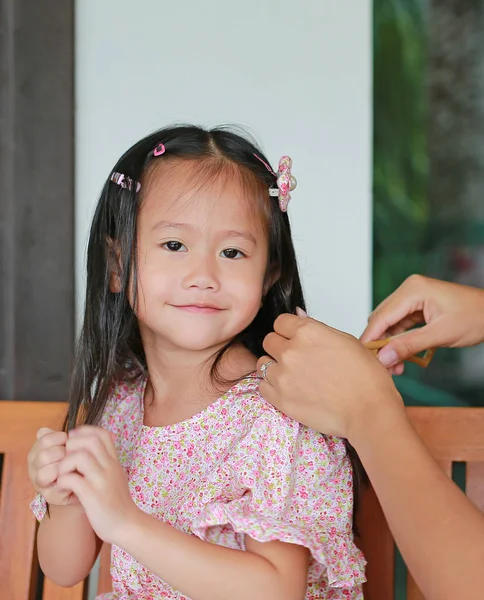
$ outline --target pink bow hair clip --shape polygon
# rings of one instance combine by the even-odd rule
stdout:
[[[292,166],[292,159],[287,156],[283,156],[279,161],[277,181],[277,189],[272,188],[268,191],[271,196],[277,196],[279,201],[279,205],[282,212],[287,212],[289,202],[291,199],[291,193],[297,186],[297,180],[292,174],[291,170]]]

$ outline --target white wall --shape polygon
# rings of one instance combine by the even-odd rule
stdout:
[[[371,250],[371,0],[203,0],[137,0],[78,0],[76,20],[76,85],[77,103],[76,126],[76,253],[78,298],[84,294],[84,261],[89,222],[101,185],[120,154],[136,139],[161,126],[180,121],[209,125],[230,122],[244,125],[257,137],[275,166],[281,154],[291,154],[299,186],[293,197],[290,214],[311,314],[336,327],[358,334],[364,326],[370,308]]]

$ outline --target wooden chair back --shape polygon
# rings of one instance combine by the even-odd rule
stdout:
[[[3,455],[0,485],[0,596],[12,600],[34,600],[39,582],[40,571],[35,548],[36,521],[30,510],[29,505],[34,493],[28,477],[27,466],[27,455],[35,439],[37,430],[41,427],[50,427],[61,430],[66,412],[66,403],[5,401],[0,401],[0,455]],[[61,588],[45,577],[41,597],[45,600],[84,600],[87,588],[87,580],[71,588]],[[109,560],[109,548],[103,548],[101,555],[101,564],[98,587],[99,593],[110,591]]]
[[[484,512],[484,408],[418,407],[408,407],[407,411],[411,422],[434,457],[448,476],[452,477],[453,463],[466,463],[466,495]],[[395,575],[395,544],[379,503],[371,487],[364,494],[360,513],[358,517],[358,526],[361,537],[359,544],[365,554],[367,561],[367,583],[365,587],[365,600],[390,600],[394,598]],[[409,573],[407,579],[407,600],[425,600]]]
[[[34,441],[37,430],[45,425],[60,430],[67,407],[64,403],[0,401],[0,455],[4,456],[0,488],[0,587],[2,597],[12,600],[34,600],[39,580],[39,569],[35,548],[36,522],[28,506],[33,494],[27,471],[27,454]],[[450,476],[454,462],[466,462],[466,494],[484,512],[484,408],[407,408],[413,425],[445,472]],[[369,489],[365,494],[359,516],[360,544],[368,560],[365,600],[389,600],[394,598],[395,545],[387,524],[373,490]],[[72,588],[61,588],[45,577],[42,598],[46,600],[84,600],[87,588],[87,580]],[[101,551],[97,593],[111,592],[111,580],[109,572],[110,548],[106,546]],[[409,574],[407,582],[407,600],[425,600]]]

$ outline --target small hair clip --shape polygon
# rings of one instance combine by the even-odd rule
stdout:
[[[165,146],[163,143],[159,143],[155,148],[154,147],[153,154],[155,157],[160,156],[164,154],[166,150]]]
[[[291,193],[297,186],[297,180],[292,174],[291,170],[292,166],[292,162],[291,158],[287,156],[283,156],[279,161],[277,181],[277,188],[270,188],[269,191],[270,196],[278,197],[279,201],[279,205],[282,212],[287,212],[289,202],[291,199]]]
[[[110,178],[111,182],[112,181],[121,187],[127,189],[132,190],[133,180],[129,177],[128,177],[121,173],[113,172]],[[135,182],[136,184],[136,193],[141,189],[141,185],[139,182]]]

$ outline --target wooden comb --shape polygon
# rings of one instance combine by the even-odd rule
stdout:
[[[435,353],[435,349],[430,349],[425,351],[424,355],[422,356],[415,355],[407,358],[405,362],[410,362],[418,365],[423,368],[427,368],[433,357]],[[398,336],[396,335],[381,340],[377,340],[369,342],[364,343],[364,346],[372,352],[376,356],[379,350],[385,346]],[[403,335],[405,334],[398,334]]]

